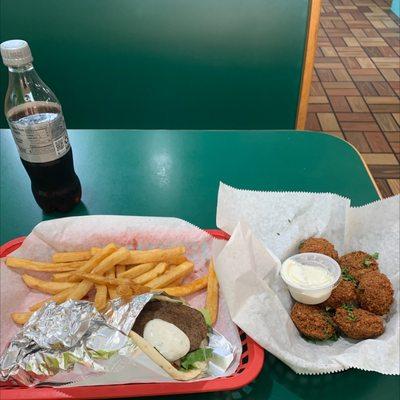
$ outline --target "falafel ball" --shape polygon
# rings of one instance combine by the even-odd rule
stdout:
[[[334,245],[327,240],[323,238],[312,237],[302,242],[299,246],[300,253],[308,253],[306,252],[314,253],[318,253],[326,255],[332,258],[338,262],[338,254],[334,247]]]
[[[291,312],[291,318],[300,333],[308,338],[316,340],[326,340],[332,337],[335,333],[335,329],[327,313],[321,307],[313,305],[307,305],[300,303],[295,303]]]
[[[377,337],[381,335],[384,331],[383,321],[381,317],[362,309],[349,306],[344,306],[337,309],[333,320],[343,334],[350,338],[360,340]]]
[[[377,271],[371,271],[371,272],[363,275],[360,279],[358,290],[358,294],[361,308],[378,315],[383,315],[388,313],[393,302],[393,297],[394,291],[391,283],[387,276]]]
[[[340,257],[339,262],[342,270],[347,270],[349,274],[353,276],[356,280],[360,280],[360,279],[364,274],[369,272],[378,270],[378,263],[376,259],[371,255],[362,251],[355,251],[357,252],[352,252]]]
[[[333,290],[329,298],[323,303],[322,302],[322,306],[334,309],[338,308],[344,304],[357,304],[357,293],[356,286],[353,282],[347,281],[342,279],[338,286]]]

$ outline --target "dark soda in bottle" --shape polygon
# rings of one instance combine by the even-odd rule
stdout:
[[[5,100],[5,115],[17,146],[21,160],[31,180],[32,191],[36,201],[45,213],[56,211],[67,212],[80,202],[81,196],[81,187],[79,179],[74,170],[72,150],[69,143],[68,136],[60,103],[52,91],[39,77],[32,64],[33,59],[28,43],[22,40],[11,40],[2,43],[0,47],[2,58],[9,71],[9,84]]]

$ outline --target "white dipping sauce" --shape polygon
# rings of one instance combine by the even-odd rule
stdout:
[[[334,278],[326,268],[318,266],[306,265],[300,263],[294,260],[289,259],[284,264],[282,270],[282,274],[287,282],[303,288],[307,288],[314,289],[324,286],[333,282]]]
[[[306,304],[319,304],[325,301],[330,295],[337,280],[327,267],[315,265],[302,264],[290,258],[283,263],[281,271],[281,276],[287,285],[291,295],[297,301]]]
[[[160,319],[152,319],[145,325],[143,335],[144,339],[153,345],[168,361],[172,362],[177,360],[186,355],[190,349],[190,341],[187,335],[183,331],[173,324]]]

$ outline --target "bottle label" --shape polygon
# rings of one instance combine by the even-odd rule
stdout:
[[[36,163],[41,163],[53,161],[60,158],[68,152],[70,148],[67,131],[62,113],[57,114],[51,113],[44,113],[27,116],[17,121],[8,121],[21,158],[26,161]]]

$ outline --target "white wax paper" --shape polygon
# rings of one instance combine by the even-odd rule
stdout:
[[[399,224],[400,196],[394,197],[357,208],[351,208],[349,200],[333,194],[279,192],[258,192],[236,189],[220,184],[217,214],[217,226],[233,235],[221,251],[221,245],[215,245],[217,275],[231,314],[233,321],[262,346],[288,365],[297,373],[310,374],[326,373],[355,368],[387,374],[400,374],[399,329]],[[289,315],[293,302],[287,289],[279,274],[281,261],[296,253],[300,242],[311,236],[322,236],[334,243],[340,254],[351,251],[379,252],[380,269],[392,282],[395,294],[395,301],[385,319],[386,331],[379,338],[361,341],[341,338],[336,342],[310,343],[302,338],[291,320]]]
[[[131,248],[134,241],[139,250],[180,246],[186,246],[186,256],[194,262],[195,268],[189,280],[195,279],[207,273],[207,266],[211,255],[213,238],[207,233],[185,221],[173,218],[114,216],[87,216],[58,219],[44,222],[37,225],[18,250],[9,255],[39,261],[50,261],[54,251],[76,251],[88,249],[94,246],[103,246],[111,242]],[[24,311],[32,304],[50,296],[32,290],[26,287],[19,274],[27,273],[44,278],[47,274],[7,268],[2,260],[0,271],[1,293],[1,352],[20,328],[11,321],[10,313]],[[173,379],[138,350],[133,358],[121,357],[117,370],[100,376],[89,377],[73,384],[77,386],[122,383],[170,381]],[[235,360],[226,372],[225,376],[232,374],[238,366],[241,352],[241,344],[237,328],[232,322],[225,300],[221,297],[217,324],[213,327],[228,339],[237,350]],[[189,304],[197,308],[205,307],[205,290],[185,298]],[[62,374],[62,382],[68,382],[69,374]],[[110,364],[115,365],[115,360],[111,359]],[[71,379],[75,379],[75,375],[70,373]]]

